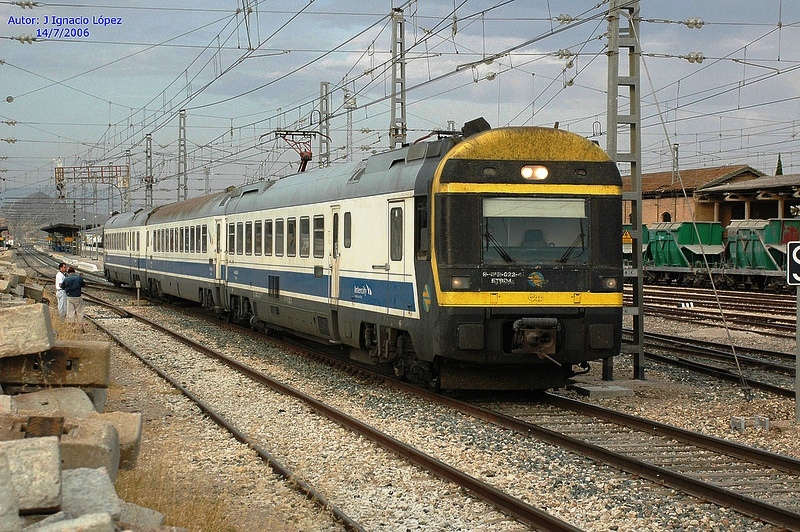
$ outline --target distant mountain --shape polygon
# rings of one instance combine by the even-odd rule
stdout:
[[[59,224],[82,225],[103,224],[107,218],[106,213],[95,213],[92,205],[80,205],[78,200],[53,198],[42,192],[36,192],[20,199],[6,200],[0,208],[0,220],[4,221],[1,225],[7,225],[12,238],[19,240],[30,240],[42,238],[46,235],[40,229]]]

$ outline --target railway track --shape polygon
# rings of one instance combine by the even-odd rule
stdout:
[[[535,403],[518,401],[476,403],[487,417],[496,416],[497,423],[558,444],[605,463],[761,519],[790,530],[800,530],[800,501],[796,496],[800,491],[800,460],[795,459],[614,411],[552,394],[547,394],[546,399]]]
[[[647,285],[643,293],[643,308],[646,316],[660,317],[693,323],[698,325],[721,326],[725,323],[732,330],[758,330],[761,334],[784,338],[794,338],[796,327],[796,296],[782,294],[717,291],[718,303],[712,290],[669,286]],[[624,294],[625,304],[632,305],[632,293],[629,287]],[[724,315],[724,321],[720,311],[720,307]]]
[[[795,362],[796,354],[790,353],[752,348],[702,340],[655,333],[644,333],[645,356],[652,360],[709,375],[719,379],[741,384],[743,380],[747,386],[785,397],[794,398]],[[622,335],[630,337],[633,331],[625,330]]]
[[[645,440],[627,442],[621,440],[616,443],[618,449],[611,450],[605,449],[598,450],[596,443],[589,441],[583,451],[574,450],[594,459],[608,463],[639,476],[650,479],[659,484],[670,486],[684,493],[717,503],[725,507],[733,508],[750,516],[790,529],[800,529],[800,524],[797,520],[798,516],[794,508],[784,508],[774,500],[768,501],[742,494],[733,489],[727,489],[734,485],[733,481],[729,482],[729,486],[720,486],[691,476],[692,471],[684,471],[670,472],[663,467],[665,461],[669,461],[662,452],[653,453],[657,458],[661,456],[661,462],[653,464],[640,459],[638,463],[633,461],[627,465],[623,465],[622,458],[615,456],[621,453],[615,452],[624,447],[644,449],[663,448]],[[469,415],[504,426],[525,436],[536,435],[543,440],[551,443],[574,435],[566,435],[567,430],[562,430],[557,422],[548,429],[545,423],[541,428],[535,428],[535,424],[520,418],[519,411],[514,415],[514,409],[520,410],[521,406],[511,407],[512,416],[504,413],[500,407],[488,409],[482,414],[477,414],[480,409],[469,410],[475,406],[456,405],[449,403],[447,400],[443,403],[453,408],[458,408]],[[779,474],[765,469],[763,464],[754,465],[749,462],[731,462],[729,466],[721,462],[719,468],[723,470],[729,467],[747,471],[758,471],[762,478],[770,478],[774,482],[785,487],[786,493],[796,492],[800,487],[795,483],[798,472],[796,462],[782,469],[783,473],[791,476],[791,478],[776,476]],[[186,387],[182,384],[188,379],[185,373],[189,369],[186,364],[176,369],[181,376],[178,385]],[[599,432],[595,426],[594,434],[595,438],[605,439],[603,435],[611,431],[606,425],[602,425]],[[744,491],[763,489],[754,484],[747,486],[736,484]],[[597,424],[597,414],[585,414],[591,420],[586,424],[589,426]],[[159,351],[173,353],[177,348],[173,349],[159,343]],[[352,529],[357,529],[362,526],[356,519],[352,519]],[[627,434],[631,429],[614,429],[614,433]],[[119,318],[101,318],[100,321],[120,322]],[[673,444],[676,455],[681,447],[687,444]],[[504,507],[495,501],[490,501],[490,504],[496,507]],[[213,406],[209,406],[208,412],[214,412],[218,411]],[[652,421],[643,420],[644,425],[654,425]],[[204,370],[199,371],[209,371],[215,375],[220,370]],[[694,460],[706,460],[705,455],[699,454],[700,458]],[[517,515],[509,509],[502,510],[512,515]],[[563,444],[565,448],[570,449],[574,442],[567,445]],[[476,478],[482,475],[473,472],[472,477]],[[264,392],[257,392],[260,401]],[[234,394],[241,400],[242,395],[238,392]],[[491,483],[484,483],[490,488],[495,489]],[[527,522],[524,517],[517,516],[517,518]],[[342,518],[334,517],[342,522],[347,523]],[[567,524],[565,529],[570,529],[571,525]],[[374,376],[369,379],[380,379]],[[216,415],[209,413],[210,418]],[[142,336],[139,332],[134,336]],[[246,435],[245,431],[241,430],[242,434]],[[294,474],[289,470],[288,475]],[[128,326],[122,328],[133,329]],[[476,492],[482,490],[475,488]],[[593,431],[589,430],[590,436]],[[670,481],[665,482],[668,477]],[[557,430],[552,430],[553,426]],[[256,441],[255,446],[259,445]],[[707,492],[702,490],[711,490]],[[688,463],[692,463],[691,459]]]
[[[285,383],[279,381],[254,368],[137,313],[103,302],[103,304],[121,316],[136,319],[141,326],[153,328],[165,337],[158,343],[157,353],[172,353],[187,347],[198,353],[188,358],[197,359],[199,365],[208,365],[200,358],[211,358],[216,366],[224,363],[225,369],[205,369],[213,372],[228,371],[244,375],[256,385],[300,402],[313,412],[346,429],[355,440],[362,437],[413,465],[400,466],[390,460],[380,459],[397,475],[413,477],[420,473],[402,473],[403,468],[418,468],[431,475],[452,483],[507,515],[509,523],[521,522],[542,530],[579,530],[566,522],[431,456],[415,447],[397,439],[354,417]],[[371,529],[370,524],[362,525],[357,517],[351,517],[352,508],[347,511],[339,508],[333,498],[324,495],[322,490],[303,480],[301,474],[292,471],[266,449],[269,444],[225,416],[218,407],[202,398],[202,392],[197,392],[194,385],[187,385],[186,367],[173,365],[168,356],[144,352],[143,348],[134,345],[135,340],[143,335],[140,325],[135,328],[108,326],[120,320],[116,318],[99,318],[95,317],[93,321],[132,352],[162,377],[198,405],[201,410],[238,440],[254,449],[275,471],[319,503],[321,508],[330,510],[334,518],[350,530]],[[169,347],[171,342],[178,342],[185,347]],[[95,303],[100,304],[101,300],[88,296]],[[126,328],[129,336],[134,328],[133,338],[126,337]],[[372,504],[382,506],[381,502],[373,500]],[[263,391],[254,393],[260,395],[268,393]],[[231,396],[242,395],[231,391]],[[388,501],[383,507],[392,507]]]
[[[717,296],[723,309],[744,311],[763,314],[767,308],[773,315],[791,317],[796,315],[796,295],[759,292],[746,292],[718,290]],[[690,288],[674,286],[646,285],[644,289],[645,302],[651,302],[664,305],[674,305],[687,302],[692,303],[693,307],[718,308],[713,290],[708,289]],[[626,287],[626,295],[631,296],[630,288]]]
[[[787,458],[659,424],[648,420],[600,409],[585,413],[590,407],[578,402],[570,403],[555,396],[548,396],[548,405],[558,404],[561,411],[561,424],[550,421],[549,428],[544,422],[532,423],[518,413],[511,417],[500,407],[474,410],[469,404],[414,389],[412,393],[423,395],[426,399],[454,407],[467,414],[538,439],[552,443],[583,455],[692,495],[780,526],[800,529],[800,517],[797,506],[788,508],[778,505],[775,501],[746,496],[736,490],[758,489],[755,483],[734,485],[733,480],[744,471],[775,483],[783,483],[788,491],[800,490],[800,462]],[[706,470],[692,469],[686,465],[709,459],[710,455],[714,456],[713,467],[718,473],[729,468],[732,472],[727,481],[713,482]],[[581,417],[588,436],[581,441],[575,429],[577,422],[562,422],[565,410],[575,411],[576,420]],[[640,449],[639,453],[619,453],[624,446],[628,449]],[[598,424],[599,412],[611,420]],[[598,439],[608,442],[609,446],[598,446]],[[686,457],[691,452],[694,456],[681,461],[676,457]],[[613,433],[617,437],[612,444],[608,436]],[[406,385],[394,384],[402,389]],[[646,426],[650,432],[643,431]]]

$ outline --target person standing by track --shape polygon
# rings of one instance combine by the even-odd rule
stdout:
[[[60,286],[66,276],[67,268],[67,264],[63,262],[60,262],[58,268],[55,278],[55,292],[57,299],[58,314],[62,319],[66,317],[67,311],[67,298],[65,290]]]
[[[85,285],[85,281],[81,275],[77,273],[73,267],[69,267],[67,277],[62,281],[61,285],[64,289],[66,293],[67,303],[67,320],[76,324],[80,328],[82,332],[86,332],[86,329],[83,317],[83,310],[82,289]]]

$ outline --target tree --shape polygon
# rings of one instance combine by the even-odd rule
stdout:
[[[782,163],[780,154],[778,154],[777,166],[776,169],[775,174],[776,176],[781,175],[783,175]]]

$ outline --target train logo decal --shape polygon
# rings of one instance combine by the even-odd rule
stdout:
[[[544,275],[540,272],[537,271],[530,274],[527,279],[529,285],[535,288],[542,288],[549,282],[545,279]]]
[[[368,297],[373,295],[372,289],[366,283],[362,286],[354,286],[353,291],[355,298],[359,299],[363,299],[366,295]]]
[[[429,311],[431,302],[431,293],[428,284],[426,283],[423,288],[422,297],[423,307],[426,313]]]

